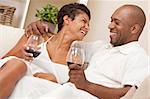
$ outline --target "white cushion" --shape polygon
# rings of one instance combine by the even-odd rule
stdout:
[[[10,26],[0,25],[0,58],[6,54],[10,49],[14,47],[17,42],[21,37],[24,33],[24,29],[15,28]]]

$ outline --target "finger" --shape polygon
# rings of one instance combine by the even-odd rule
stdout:
[[[45,27],[44,30],[45,32],[49,32],[49,23],[47,22],[42,22],[42,26]]]
[[[36,73],[32,75],[35,77],[37,77],[39,73]]]
[[[32,53],[24,52],[24,56],[26,57],[33,58],[33,54]]]
[[[24,59],[28,61],[33,61],[34,58],[33,57],[25,56],[24,55]]]
[[[39,77],[39,78],[44,74],[39,72],[32,75],[35,77]]]
[[[33,58],[27,57],[24,56],[24,59],[29,62],[32,62],[33,60]]]
[[[24,46],[24,49],[23,47],[22,51],[24,55],[29,57],[33,57],[33,54],[26,51],[30,49],[29,47]]]
[[[78,69],[76,70],[82,69],[80,68],[82,67],[77,64],[71,64],[67,67],[69,67],[69,69]]]
[[[48,27],[44,22],[40,21],[37,23],[37,26],[39,30],[42,35],[45,34],[47,34],[48,30],[47,29]]]
[[[33,24],[29,25],[29,30],[28,30],[30,34],[30,35],[35,34],[33,32],[32,25]]]
[[[69,72],[69,76],[74,75],[80,75],[81,73],[81,71],[79,70],[70,70]]]
[[[32,53],[30,53],[26,52],[27,48],[24,48],[22,52],[23,52],[23,56],[25,60],[30,61],[32,61],[34,58]]]
[[[69,82],[75,83],[76,82],[80,80],[81,79],[76,76],[72,76],[69,78]]]
[[[32,26],[32,30],[34,34],[41,35],[41,34],[38,28],[37,27],[36,22],[35,22],[30,26]]]
[[[28,25],[25,29],[25,33],[26,37],[28,37],[32,34],[30,34],[31,27],[29,26]]]

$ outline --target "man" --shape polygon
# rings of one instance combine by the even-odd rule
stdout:
[[[109,27],[110,31],[110,42],[112,46],[101,46],[101,48],[96,48],[97,50],[94,54],[90,62],[90,66],[88,68],[85,72],[80,68],[80,66],[74,64],[69,66],[70,68],[69,77],[70,75],[70,82],[74,83],[77,88],[88,92],[93,95],[103,99],[118,99],[126,94],[126,92],[130,89],[132,85],[134,85],[138,88],[141,82],[147,74],[148,72],[148,61],[147,56],[145,52],[140,46],[138,42],[139,37],[144,27],[145,23],[146,20],[145,15],[141,8],[137,6],[133,5],[124,5],[116,10],[111,17],[111,22],[108,27]]]

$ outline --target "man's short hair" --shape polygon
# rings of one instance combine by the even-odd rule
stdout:
[[[140,31],[141,33],[145,25],[146,21],[146,17],[144,11],[143,12],[142,8],[138,7],[140,6],[128,4],[126,5],[121,6],[123,7],[127,7],[131,9],[133,13],[132,16],[133,16],[135,21],[137,21],[137,22],[141,27],[141,31]]]

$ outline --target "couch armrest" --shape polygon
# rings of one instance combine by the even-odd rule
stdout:
[[[1,59],[3,55],[4,56],[9,50],[13,48],[22,36],[24,33],[24,29],[16,28],[10,26],[0,25],[0,57]]]

